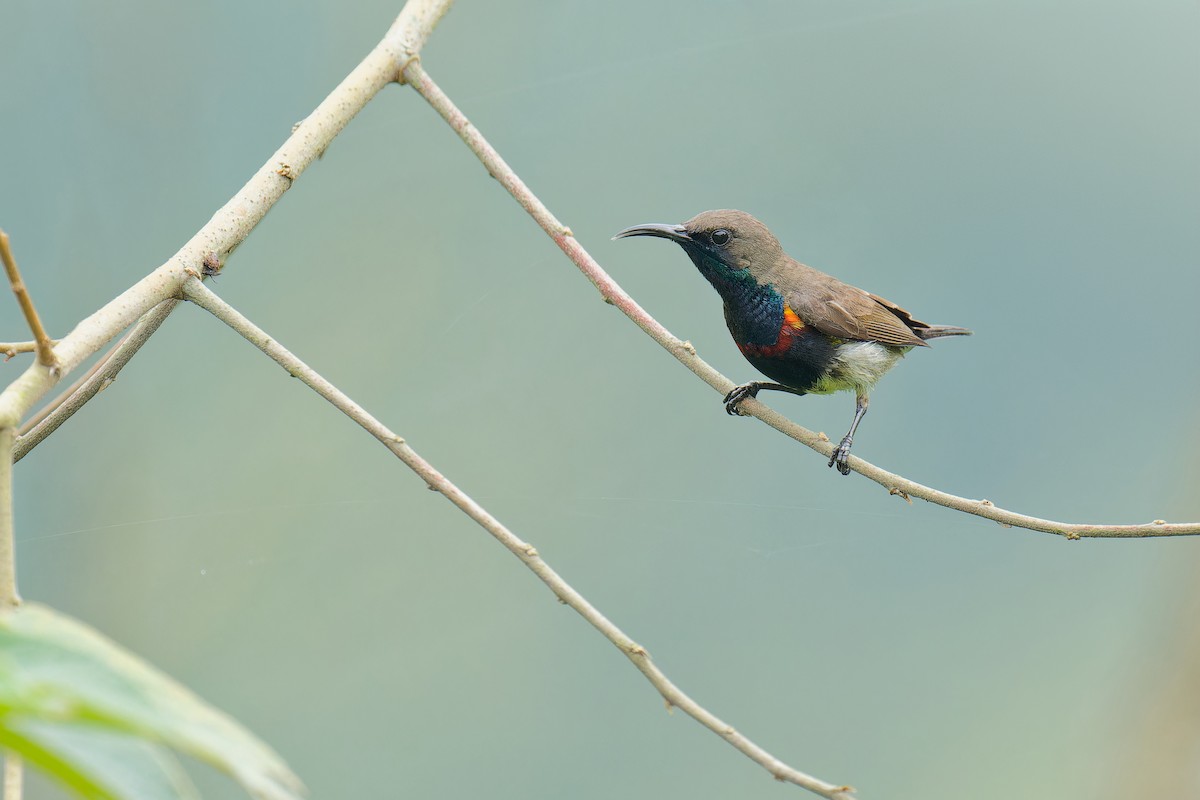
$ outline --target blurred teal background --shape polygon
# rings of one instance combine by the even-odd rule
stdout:
[[[1200,763],[1170,759],[1156,708],[1184,715],[1173,741],[1196,751],[1200,690],[1186,652],[1195,641],[1197,540],[1065,541],[890,497],[873,483],[828,471],[822,458],[754,421],[727,418],[714,394],[606,304],[412,90],[389,87],[355,120],[231,259],[214,289],[388,424],[523,537],[703,704],[792,765],[875,798],[1129,798],[1165,779],[1200,793]],[[673,245],[608,237],[635,222],[679,222],[708,207],[742,207],[767,222],[795,257],[893,300],[930,322],[970,326],[978,335],[913,354],[878,386],[854,452],[926,484],[1052,519],[1107,522],[1200,519],[1200,361],[1196,348],[1200,196],[1200,8],[1193,2],[830,0],[795,2],[527,2],[457,4],[426,45],[424,66],[586,247],[652,313],[735,381],[757,377],[727,337],[717,297]],[[105,394],[17,466],[21,593],[89,621],[230,712],[279,749],[318,797],[800,797],[662,701],[625,660],[500,547],[357,428],[200,309],[183,306]],[[0,5],[0,216],[50,331],[59,334],[172,255],[383,35],[401,2],[17,3]],[[851,396],[765,399],[806,426],[840,437],[853,413]],[[207,798],[242,796],[226,778],[195,769]],[[0,339],[25,337],[14,303],[0,303]],[[0,367],[4,383],[25,369],[27,355]],[[62,796],[40,781],[31,797]]]

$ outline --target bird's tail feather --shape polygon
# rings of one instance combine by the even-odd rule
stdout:
[[[973,331],[965,328],[952,326],[940,326],[934,325],[926,328],[918,329],[914,331],[921,339],[926,340],[945,336],[968,335],[972,335]]]

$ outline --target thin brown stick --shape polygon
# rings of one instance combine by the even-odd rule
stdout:
[[[42,366],[52,367],[58,362],[53,350],[54,344],[44,329],[31,297],[23,282],[19,269],[11,250],[9,236],[0,229],[0,259],[3,263],[11,286],[34,338],[38,361]]]
[[[19,354],[24,353],[32,353],[37,351],[37,343],[32,341],[26,342],[0,342],[0,355],[4,356],[4,361],[7,361]],[[52,345],[57,344],[57,340],[51,340]]]
[[[557,220],[554,216],[428,75],[417,60],[404,68],[404,80],[430,103],[483,164],[596,287],[605,301],[615,306],[698,377],[723,395],[737,385],[699,357],[691,344],[677,338],[636,302],[575,239],[570,229]],[[1200,523],[1170,523],[1160,520],[1139,524],[1095,524],[1058,522],[1003,509],[986,500],[968,499],[937,490],[875,466],[852,455],[849,463],[853,470],[883,486],[890,493],[906,499],[912,497],[995,521],[1003,525],[1061,535],[1069,539],[1092,538],[1124,538],[1193,535],[1200,534]],[[802,427],[757,400],[745,400],[738,408],[826,457],[830,456],[833,446],[826,437]]]
[[[792,768],[718,718],[677,687],[652,661],[648,653],[592,605],[545,562],[534,547],[518,537],[423,458],[401,438],[244,316],[214,294],[197,277],[184,284],[185,297],[220,319],[370,433],[427,483],[430,488],[440,493],[493,536],[549,587],[560,600],[578,613],[621,651],[661,694],[669,706],[678,707],[764,768],[778,780],[793,783],[831,800],[852,800],[852,788],[829,783]]]
[[[180,301],[176,299],[169,299],[162,302],[145,314],[123,338],[74,384],[23,425],[14,445],[13,460],[18,461],[115,380],[118,374],[164,322]]]

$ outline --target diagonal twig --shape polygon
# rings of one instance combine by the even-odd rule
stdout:
[[[9,236],[0,229],[0,261],[2,261],[11,286],[32,333],[39,363],[44,367],[54,367],[57,361],[54,351],[54,343],[45,331],[30,295],[22,280],[19,269],[11,250]]]
[[[412,61],[403,70],[403,79],[428,101],[501,184],[597,288],[605,301],[615,306],[699,378],[724,395],[734,388],[734,383],[698,356],[693,345],[674,336],[619,286],[574,237],[570,229],[557,220],[553,215],[429,76],[418,61]],[[905,499],[913,497],[1010,526],[1060,535],[1069,539],[1154,537],[1200,534],[1200,523],[1168,523],[1161,520],[1140,524],[1096,524],[1060,522],[1002,509],[989,501],[959,497],[921,484],[878,467],[852,455],[849,462],[852,469]],[[826,437],[802,427],[758,400],[745,400],[739,408],[826,457],[830,456],[833,446]]]
[[[69,401],[98,373],[108,367],[110,361],[128,340],[142,337],[142,329],[155,314],[166,307],[172,310],[177,304],[177,299],[163,301],[141,317],[124,337],[115,344],[83,374],[77,378],[75,382],[37,412],[27,417],[18,430],[18,436],[24,436],[48,417],[57,411],[60,406]],[[161,319],[157,319],[152,330],[145,334],[139,344],[138,348],[155,332],[169,313],[168,309]],[[134,354],[130,353],[126,363]],[[96,393],[92,392],[88,399]]]
[[[197,276],[185,283],[183,291],[186,298],[220,319],[370,433],[427,483],[430,488],[440,493],[493,536],[549,587],[560,600],[578,613],[621,651],[661,694],[669,706],[678,707],[760,765],[778,780],[792,783],[832,800],[853,800],[850,787],[831,784],[790,767],[711,713],[676,686],[653,662],[647,652],[593,606],[544,561],[533,546],[518,537],[423,458],[401,438],[266,333],[204,286]]]
[[[13,447],[13,462],[19,461],[95,396],[109,386],[124,367],[158,329],[180,301],[176,299],[165,300],[145,314],[124,337],[87,372],[69,388],[23,425]]]

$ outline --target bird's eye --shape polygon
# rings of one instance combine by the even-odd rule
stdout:
[[[710,238],[713,243],[718,246],[723,246],[727,244],[733,236],[728,229],[718,229],[713,231]]]

